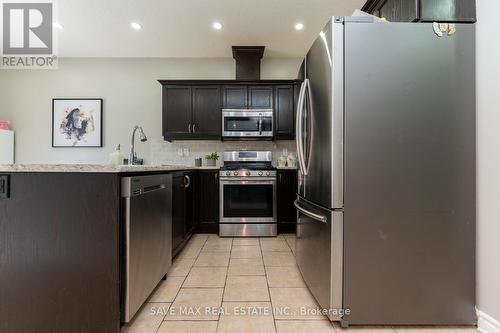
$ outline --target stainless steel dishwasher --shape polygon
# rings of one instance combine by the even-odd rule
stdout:
[[[172,219],[171,215],[172,207],[172,175],[150,175],[152,176],[126,177],[121,178],[121,191],[124,222],[122,230],[122,265],[121,270],[122,274],[121,317],[122,322],[129,322],[140,308],[170,268],[172,259]]]

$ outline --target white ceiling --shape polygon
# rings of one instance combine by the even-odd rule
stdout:
[[[59,56],[66,57],[231,57],[231,45],[266,45],[265,57],[302,57],[331,15],[350,15],[354,9],[361,7],[366,0],[59,0],[56,21],[65,27],[59,32]],[[220,32],[212,29],[212,21],[220,21],[224,26]],[[139,31],[133,30],[129,25],[133,21],[140,23],[144,28]],[[295,31],[294,24],[301,21],[305,27],[303,31]]]

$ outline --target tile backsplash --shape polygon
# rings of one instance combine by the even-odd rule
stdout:
[[[203,160],[203,165],[206,165],[205,155],[215,152],[217,152],[221,157],[217,163],[217,167],[222,165],[222,152],[229,150],[269,150],[273,151],[273,164],[275,165],[280,156],[286,151],[287,154],[292,153],[296,156],[296,145],[295,141],[207,141],[183,141],[167,142],[162,140],[152,141],[151,150],[151,164],[158,165],[194,165],[195,159],[201,157]]]

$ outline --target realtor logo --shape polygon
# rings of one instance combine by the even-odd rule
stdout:
[[[53,69],[57,68],[57,58],[54,54],[54,33],[53,29],[54,7],[53,3],[43,0],[39,2],[23,2],[16,0],[5,2],[2,3],[2,57],[0,65],[2,69]]]
[[[52,29],[52,3],[3,3],[3,54],[19,55],[24,54],[52,54],[52,46],[53,42]]]

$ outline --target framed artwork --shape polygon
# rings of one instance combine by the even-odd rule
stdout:
[[[52,99],[52,147],[103,147],[103,99]]]

